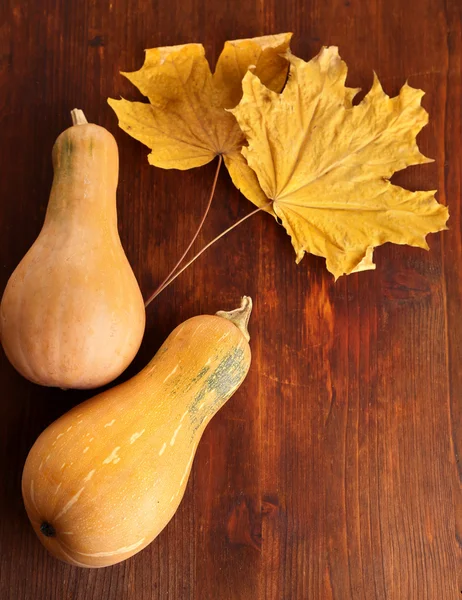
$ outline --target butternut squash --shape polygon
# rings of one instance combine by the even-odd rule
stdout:
[[[145,328],[145,313],[142,295],[121,244],[117,228],[116,193],[118,178],[118,151],[116,141],[107,130],[94,124],[88,124],[83,113],[77,109],[71,112],[74,125],[58,136],[53,149],[54,178],[44,224],[39,236],[9,279],[0,305],[0,337],[6,355],[15,368],[27,379],[39,384],[64,388],[93,388],[109,382],[123,372],[138,351]]]
[[[161,532],[177,510],[184,493],[197,445],[208,422],[238,388],[247,374],[251,357],[247,329],[251,308],[251,298],[244,297],[240,308],[228,313],[220,312],[215,316],[199,316],[189,319],[174,330],[148,365],[135,377],[77,406],[52,424],[41,434],[29,453],[23,472],[22,489],[25,506],[32,525],[42,543],[56,558],[81,567],[103,567],[122,561],[143,549]]]

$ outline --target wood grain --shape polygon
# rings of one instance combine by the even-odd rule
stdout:
[[[195,314],[231,308],[245,292],[256,300],[252,324],[253,366],[244,386],[211,423],[200,444],[186,496],[175,518],[152,545],[128,562],[102,570],[80,570],[54,561],[41,547],[30,528],[21,502],[20,477],[26,454],[38,434],[57,416],[90,394],[43,389],[26,382],[0,356],[0,599],[9,600],[453,600],[461,597],[462,498],[461,494],[462,396],[461,139],[461,36],[462,6],[459,0],[251,0],[227,3],[218,0],[111,0],[4,0],[0,7],[0,155],[3,174],[0,180],[0,289],[40,231],[52,178],[50,151],[55,138],[69,123],[69,111],[76,106],[115,134],[120,147],[119,226],[123,243],[146,297],[174,264],[204,210],[215,165],[183,173],[157,170],[147,164],[145,148],[118,129],[106,97],[139,98],[136,91],[118,72],[139,69],[145,47],[202,41],[213,63],[226,40],[288,30],[295,31],[294,50],[305,59],[314,55],[322,44],[337,44],[350,67],[349,85],[368,88],[375,68],[388,94],[394,94],[405,81],[426,91],[424,103],[432,119],[418,139],[423,152],[437,162],[403,171],[393,180],[411,189],[439,189],[439,200],[450,205],[450,231],[430,237],[431,252],[387,245],[377,251],[378,270],[332,281],[321,260],[309,256],[297,267],[286,233],[264,214],[253,217],[205,254],[149,307],[147,331],[142,349],[124,379],[145,364],[175,325]],[[197,248],[251,209],[222,171],[214,205]]]

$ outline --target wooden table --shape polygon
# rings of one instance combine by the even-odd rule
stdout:
[[[209,58],[215,61],[225,40],[294,30],[293,48],[302,58],[311,58],[323,44],[337,46],[350,67],[349,84],[369,88],[375,69],[387,93],[395,94],[406,80],[427,92],[423,102],[432,119],[418,139],[423,152],[437,162],[403,171],[393,180],[411,189],[438,189],[438,199],[451,207],[450,232],[429,236],[431,251],[387,245],[376,251],[377,270],[333,281],[320,259],[309,256],[297,267],[288,236],[272,219],[260,212],[205,254],[149,307],[146,336],[139,354],[124,379],[145,365],[174,326],[192,315],[232,308],[244,292],[256,300],[251,326],[253,363],[245,385],[214,419],[202,438],[183,504],[166,529],[144,552],[117,566],[99,570],[82,570],[61,564],[46,554],[28,523],[21,501],[20,478],[25,456],[38,434],[56,417],[91,394],[44,389],[22,380],[2,355],[0,361],[1,416],[0,421],[0,599],[10,600],[454,600],[462,596],[458,573],[462,532],[460,450],[462,442],[462,285],[460,208],[461,138],[461,0],[249,0],[242,2],[179,0],[81,0],[11,0],[0,7],[1,288],[39,232],[43,221],[52,177],[50,154],[55,137],[70,124],[69,110],[83,107],[90,119],[111,129],[119,142],[121,165],[118,203],[120,236],[145,295],[149,294],[175,263],[203,213],[215,165],[186,172],[164,171],[148,166],[146,148],[121,132],[106,97],[138,98],[136,90],[118,74],[141,67],[144,48],[196,41],[204,43]],[[222,170],[212,211],[196,249],[252,208]]]

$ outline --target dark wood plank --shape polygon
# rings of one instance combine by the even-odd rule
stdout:
[[[42,549],[29,526],[21,503],[20,476],[26,453],[41,430],[62,412],[91,394],[42,389],[27,382],[14,372],[3,355],[0,359],[0,476],[4,483],[0,501],[0,598],[7,600],[157,600],[172,599],[251,600],[451,600],[458,598],[462,531],[460,450],[462,442],[461,307],[462,301],[460,189],[461,161],[461,6],[459,0],[328,0],[273,0],[226,3],[215,0],[117,0],[105,3],[92,0],[8,0],[0,6],[0,155],[3,173],[0,183],[0,289],[41,228],[51,182],[51,148],[55,138],[69,123],[69,111],[77,105],[115,134],[120,147],[119,226],[123,244],[146,296],[175,263],[204,209],[215,165],[183,173],[156,170],[146,163],[146,149],[117,129],[115,118],[105,101],[108,96],[140,97],[118,71],[139,68],[145,47],[201,41],[214,62],[225,40],[289,30],[295,31],[294,49],[307,59],[323,44],[337,44],[350,67],[350,85],[369,87],[375,68],[388,94],[396,93],[405,80],[427,92],[424,101],[432,120],[419,139],[423,151],[437,162],[399,173],[394,181],[412,189],[439,188],[439,200],[450,204],[450,232],[430,237],[431,254],[410,248],[386,246],[377,251],[378,270],[332,282],[321,260],[309,256],[297,267],[286,233],[264,214],[254,217],[202,257],[149,307],[146,340],[125,378],[145,364],[174,325],[195,314],[231,307],[244,292],[256,299],[252,325],[253,366],[243,388],[214,419],[200,444],[186,496],[175,518],[151,546],[123,564],[102,570],[82,571],[57,562]],[[197,248],[251,208],[221,173],[214,206]]]
[[[456,3],[448,3],[445,13],[448,25],[447,40],[448,55],[446,76],[445,137],[441,152],[445,167],[440,169],[440,181],[444,183],[444,189],[452,214],[452,226],[449,234],[442,239],[445,286],[443,290],[446,309],[447,344],[449,381],[449,392],[447,404],[451,443],[450,450],[451,474],[454,484],[453,488],[455,509],[454,535],[458,543],[459,557],[459,590],[462,595],[462,568],[460,568],[462,553],[462,495],[459,490],[462,477],[461,453],[462,449],[462,403],[461,399],[462,377],[460,366],[462,358],[462,325],[460,317],[460,308],[462,300],[462,281],[457,260],[462,254],[461,208],[462,152],[462,7]]]

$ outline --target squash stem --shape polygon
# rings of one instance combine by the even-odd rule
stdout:
[[[198,227],[192,239],[179,260],[167,276],[149,298],[145,301],[145,307],[147,307],[158,294],[169,284],[172,277],[188,253],[200,233],[209,211],[212,203],[223,158],[220,154],[211,190],[206,208]]]
[[[250,336],[248,330],[248,325],[252,309],[252,299],[248,296],[243,296],[240,307],[231,311],[218,311],[216,315],[224,318],[235,324],[242,333],[247,341],[250,341]]]
[[[71,112],[72,122],[74,126],[79,125],[88,124],[88,122],[83,111],[79,109],[73,109]]]

